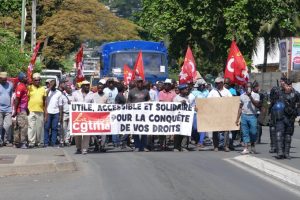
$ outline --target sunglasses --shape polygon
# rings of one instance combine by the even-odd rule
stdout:
[[[36,79],[33,81],[41,81],[41,79]]]

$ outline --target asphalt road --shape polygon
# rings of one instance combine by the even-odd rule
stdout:
[[[256,199],[273,200],[280,199],[298,200],[298,197],[284,189],[233,165],[223,160],[225,158],[232,157],[234,153],[216,152],[127,152],[97,153],[85,155],[73,155],[74,147],[66,149],[78,161],[80,170],[75,172],[50,174],[35,176],[14,177],[0,178],[0,189],[1,199],[51,199],[55,200],[59,199],[68,200],[82,199],[117,200],[134,200],[139,199],[148,200],[193,200],[210,199],[215,200],[226,199],[235,200],[251,200]]]

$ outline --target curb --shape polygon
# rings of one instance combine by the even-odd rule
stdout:
[[[272,160],[259,158],[251,156],[252,155],[243,155],[239,156],[236,156],[230,160],[235,161],[244,164],[261,172],[279,180],[285,183],[287,183],[297,187],[300,187],[300,172],[299,170],[283,164],[277,162]]]
[[[63,150],[64,154],[65,157],[67,161],[61,162],[49,161],[51,162],[44,162],[33,164],[23,164],[19,162],[15,162],[12,164],[4,164],[0,165],[0,177],[12,176],[27,175],[34,175],[48,173],[58,172],[75,171],[77,170],[77,166],[75,161],[71,158],[65,150]],[[16,159],[17,160],[19,154]]]

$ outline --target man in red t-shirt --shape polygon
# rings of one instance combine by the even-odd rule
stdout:
[[[28,120],[27,115],[29,114],[28,107],[28,92],[26,84],[27,82],[27,77],[25,73],[21,72],[20,72],[18,76],[19,82],[17,86],[15,91],[16,97],[14,103],[16,110],[13,114],[12,116],[15,117],[16,115],[16,125],[14,129],[14,139],[15,147],[20,148],[27,149],[27,142]]]

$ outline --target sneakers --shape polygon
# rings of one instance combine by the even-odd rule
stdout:
[[[218,148],[214,148],[214,152],[218,152]]]
[[[256,147],[251,147],[250,153],[253,154],[257,154],[257,152],[255,148]]]
[[[77,149],[75,153],[76,154],[81,154],[82,153],[80,149]]]
[[[275,148],[271,148],[269,151],[269,153],[277,153],[277,150]]]
[[[246,155],[250,153],[248,149],[244,149],[241,153],[242,155]]]
[[[22,144],[20,148],[23,149],[28,149],[27,145],[25,144],[26,143]]]
[[[227,147],[225,147],[224,151],[226,152],[230,152],[230,149]]]
[[[87,149],[83,149],[82,151],[82,155],[86,155],[87,153]]]
[[[186,148],[182,148],[181,151],[183,152],[187,152],[190,151]]]
[[[175,148],[174,147],[173,152],[179,152],[179,150]]]

